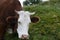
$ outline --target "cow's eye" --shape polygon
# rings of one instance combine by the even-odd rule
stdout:
[[[17,22],[20,24],[22,22]]]

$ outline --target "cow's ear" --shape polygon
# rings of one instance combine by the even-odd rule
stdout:
[[[40,17],[36,16],[32,16],[34,17],[31,17],[31,22],[34,23],[38,23],[40,21]]]
[[[19,14],[18,14],[14,16],[17,20],[19,18]]]
[[[10,16],[6,18],[7,23],[12,17],[13,16]]]
[[[15,15],[17,16],[10,16],[6,18],[7,23],[8,23],[14,20],[14,21],[18,20],[19,16],[20,15]]]

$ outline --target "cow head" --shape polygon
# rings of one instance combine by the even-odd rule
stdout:
[[[35,12],[32,13],[28,11],[16,11],[19,15],[18,23],[17,34],[18,32],[18,37],[22,39],[29,39],[29,34],[28,33],[29,27],[29,23],[31,23],[30,16],[31,15],[35,14]]]

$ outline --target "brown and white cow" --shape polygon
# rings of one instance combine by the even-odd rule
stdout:
[[[13,29],[14,31],[16,29],[18,20],[18,15],[15,11],[15,10],[18,11],[22,10],[21,4],[20,4],[19,0],[0,0],[0,40],[4,40],[4,36],[6,31],[8,27],[9,24]]]

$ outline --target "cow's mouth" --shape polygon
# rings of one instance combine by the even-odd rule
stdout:
[[[39,22],[40,18],[37,16],[33,16],[35,17],[31,17],[31,22],[34,23],[35,23]]]

